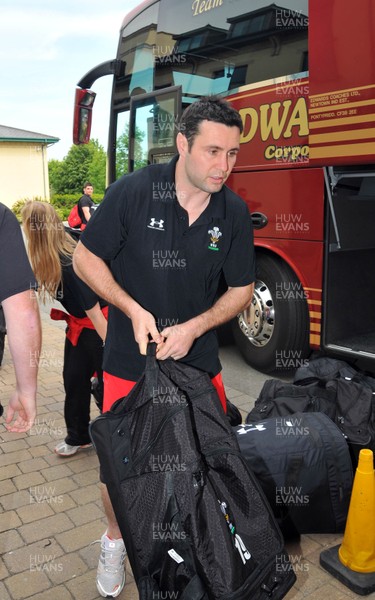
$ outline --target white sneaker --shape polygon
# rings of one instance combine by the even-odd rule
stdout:
[[[64,441],[62,441],[55,447],[54,451],[60,456],[66,457],[69,456],[76,454],[79,450],[84,449],[88,449],[92,448],[92,443],[87,444],[78,446],[73,446],[68,444]]]
[[[102,597],[113,598],[117,597],[121,592],[125,584],[125,572],[124,561],[126,554],[126,549],[122,539],[114,540],[109,539],[105,532],[101,539],[101,551],[98,565],[96,582],[98,591]]]

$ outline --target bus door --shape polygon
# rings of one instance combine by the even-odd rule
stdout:
[[[373,367],[375,359],[375,270],[375,165],[348,167],[329,167],[325,173],[328,199],[327,232],[325,254],[325,278],[323,304],[323,346],[332,354],[341,355],[357,362],[365,368]]]
[[[138,95],[131,98],[130,109],[129,152],[129,171],[133,171],[137,167],[143,166],[154,163],[168,162],[177,151],[175,142],[181,110],[181,86],[176,86],[159,91]]]

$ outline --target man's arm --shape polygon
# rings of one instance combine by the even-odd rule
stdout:
[[[90,209],[88,206],[85,206],[81,207],[83,214],[86,220],[86,221],[90,221],[89,220],[91,216]]]
[[[7,328],[8,342],[14,365],[16,380],[16,389],[9,401],[6,417],[6,426],[9,431],[18,432],[25,432],[31,428],[36,416],[36,399],[38,367],[41,347],[41,327],[39,309],[35,293],[31,289],[9,297],[2,302]]]
[[[99,302],[95,306],[90,309],[85,311],[87,316],[89,317],[93,324],[97,332],[103,341],[104,342],[106,337],[107,329],[107,321],[102,311]]]
[[[131,319],[134,332],[135,339],[139,345],[141,354],[146,354],[150,335],[154,342],[160,343],[162,339],[157,329],[154,316],[141,307],[114,279],[110,270],[104,261],[92,253],[79,241],[75,250],[73,257],[73,267],[77,275],[102,298],[122,311],[127,316]]]
[[[181,324],[166,328],[160,334],[165,340],[157,346],[157,358],[162,360],[171,357],[175,359],[180,359],[187,355],[195,339],[201,336],[208,331],[217,327],[232,319],[235,316],[249,306],[253,295],[254,288],[254,284],[250,284],[246,286],[229,288],[217,301],[211,309]]]

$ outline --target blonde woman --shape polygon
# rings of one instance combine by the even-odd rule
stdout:
[[[102,382],[102,362],[103,342],[106,336],[107,326],[106,314],[107,306],[73,271],[72,256],[77,242],[65,231],[63,223],[50,203],[33,201],[26,204],[22,211],[22,222],[27,241],[29,258],[38,284],[39,296],[43,303],[50,299],[58,300],[67,312],[51,309],[51,318],[58,320],[63,319],[67,322],[64,356],[63,377],[65,393],[64,415],[68,435],[55,448],[56,453],[64,457],[72,455],[82,448],[89,448],[91,444],[88,429],[90,418],[91,380],[95,372]]]

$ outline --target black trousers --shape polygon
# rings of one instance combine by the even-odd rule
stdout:
[[[65,393],[64,417],[67,429],[66,443],[70,445],[84,445],[91,442],[88,430],[90,419],[91,385],[91,379],[96,371],[98,379],[102,381],[103,374],[102,370],[103,348],[102,340],[95,330],[85,328],[80,335],[77,346],[73,346],[71,342],[66,338],[65,343],[63,377]]]

